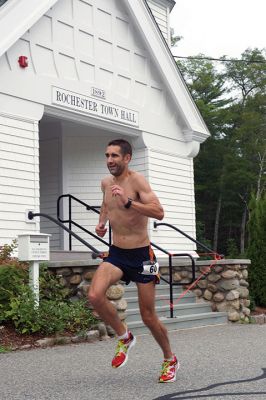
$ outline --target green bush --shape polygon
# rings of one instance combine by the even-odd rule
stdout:
[[[55,275],[48,270],[47,266],[41,266],[40,271],[40,291],[39,296],[40,298],[39,307],[36,307],[34,295],[29,286],[29,274],[23,263],[22,267],[18,261],[14,264],[10,264],[6,265],[0,264],[0,323],[12,323],[18,332],[25,334],[30,334],[38,332],[45,334],[61,333],[64,331],[77,332],[86,330],[96,322],[95,318],[92,313],[86,306],[85,300],[79,300],[73,303],[69,299],[69,289],[65,288],[60,282],[60,278]],[[2,261],[10,260],[9,256],[12,246],[4,247],[4,255]]]
[[[81,300],[74,302],[69,301],[59,302],[52,300],[44,300],[40,301],[39,308],[36,307],[33,294],[30,290],[26,290],[26,291],[10,301],[10,309],[6,312],[6,316],[14,325],[17,331],[23,334],[25,333],[29,334],[39,332],[47,335],[57,333],[61,333],[65,331],[72,332],[79,332],[89,328],[95,321],[91,311],[86,306],[85,301]]]
[[[70,290],[62,285],[60,282],[60,278],[48,270],[48,267],[45,265],[41,265],[40,268],[39,285],[40,295],[40,299],[53,300],[61,301],[64,300],[68,298],[70,294]]]
[[[0,272],[0,322],[5,319],[5,312],[9,309],[11,300],[17,297],[23,290],[25,286],[28,282],[28,275],[26,271],[22,269],[17,268],[16,266],[8,265],[1,265]]]
[[[0,247],[0,269],[3,265],[5,266],[9,265],[14,266],[20,269],[24,269],[24,270],[28,268],[28,263],[26,262],[21,262],[13,255],[15,250],[17,249],[18,243],[17,245],[17,240],[13,240],[11,244],[6,244]]]
[[[40,330],[39,313],[37,309],[36,310],[34,295],[29,287],[25,286],[21,293],[16,296],[12,297],[10,301],[8,310],[6,310],[4,314],[6,321],[12,322],[18,332],[23,333],[32,333],[39,332]]]

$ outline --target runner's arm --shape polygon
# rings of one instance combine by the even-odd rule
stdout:
[[[103,182],[101,183],[101,187],[103,194],[103,199],[100,211],[99,220],[99,221],[95,229],[96,232],[98,236],[103,237],[105,234],[107,230],[107,229],[105,226],[108,220],[108,213],[104,198],[105,196],[105,190]]]
[[[136,179],[137,191],[139,195],[140,201],[132,201],[130,208],[135,210],[139,212],[140,214],[160,220],[162,220],[164,216],[164,211],[162,206],[158,198],[152,190],[149,184],[146,180],[142,175],[138,175]]]

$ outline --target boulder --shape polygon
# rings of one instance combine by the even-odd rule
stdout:
[[[116,300],[121,298],[124,294],[124,287],[120,284],[116,285],[112,285],[107,291],[106,294],[108,299],[111,300]]]

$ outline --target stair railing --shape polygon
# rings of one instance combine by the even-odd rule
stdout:
[[[64,224],[67,223],[70,232],[72,232],[72,227],[74,226],[96,239],[100,241],[105,245],[110,246],[112,239],[111,227],[109,224],[109,237],[108,242],[98,236],[92,232],[88,230],[76,222],[73,218],[73,214],[72,209],[73,201],[80,204],[86,208],[86,210],[96,212],[94,213],[100,214],[100,206],[92,206],[88,204],[74,196],[70,194],[65,194],[58,197],[57,202],[57,217],[58,221]],[[68,219],[62,219],[60,215],[61,215],[61,200],[65,198],[69,199],[68,200]],[[76,237],[69,233],[69,251],[72,251],[72,236]]]
[[[169,281],[163,278],[160,278],[170,285],[170,317],[173,318],[173,306],[174,308],[173,299],[173,286],[184,285],[188,286],[193,283],[196,279],[195,266],[195,261],[193,257],[188,253],[170,253],[167,251],[152,243],[153,246],[167,254],[168,254],[169,258]],[[177,282],[173,282],[173,270],[172,257],[175,256],[184,257],[189,257],[191,261],[192,267],[192,278],[190,282],[183,283]],[[200,247],[206,250],[208,255],[212,255],[215,259],[219,259],[223,258],[223,257],[199,241],[193,238],[178,228],[171,224],[162,222],[158,222],[154,221],[154,228],[161,226],[166,226],[176,231],[187,238],[192,241]],[[207,276],[208,272],[206,275]]]
[[[211,255],[218,255],[218,254],[208,247],[199,241],[193,238],[183,231],[171,224],[162,222],[158,223],[159,222],[154,221],[154,228],[156,228],[160,226],[166,226],[171,228],[178,232],[182,235],[186,237],[190,240],[197,244],[200,247],[204,249]]]
[[[69,235],[73,236],[74,237],[91,250],[93,253],[94,254],[100,255],[102,253],[82,238],[79,235],[72,231],[68,228],[61,222],[47,214],[43,213],[34,213],[31,211],[29,211],[28,214],[28,219],[31,220],[36,217],[43,217],[50,220],[51,221],[62,228],[64,230],[69,233]],[[103,240],[99,238],[98,239],[108,245],[108,243]]]
[[[111,227],[109,224],[109,240],[108,242],[98,236],[92,232],[83,227],[75,221],[73,220],[72,205],[73,201],[74,201],[84,206],[88,211],[92,211],[100,215],[100,206],[92,206],[86,203],[72,195],[68,194],[60,195],[57,201],[57,219],[43,213],[37,213],[29,212],[27,217],[31,220],[35,217],[43,217],[48,219],[58,225],[69,234],[69,250],[72,251],[72,236],[74,237],[92,251],[92,258],[97,258],[98,257],[103,258],[103,253],[87,242],[72,230],[73,226],[88,234],[108,247],[111,245],[112,239]],[[151,242],[151,246],[155,248],[168,256],[169,262],[169,280],[164,277],[160,278],[170,286],[170,317],[173,318],[173,286],[186,285],[190,285],[196,280],[195,261],[191,254],[187,253],[172,253],[163,248],[155,243]],[[173,257],[187,257],[191,262],[191,280],[187,282],[173,282]],[[166,226],[171,228],[195,243],[199,246],[207,251],[211,255],[221,257],[211,249],[197,240],[193,238],[178,228],[171,224],[161,222],[159,223],[155,221],[154,224],[154,228],[161,226]],[[61,214],[60,210],[61,200],[68,197],[68,219],[62,219],[60,215]],[[68,229],[64,224],[68,223]]]
[[[174,303],[173,296],[173,286],[175,286],[184,285],[184,283],[177,282],[173,282],[173,257],[187,257],[190,259],[191,263],[192,276],[191,280],[185,283],[187,285],[189,285],[194,282],[196,278],[195,265],[195,261],[191,254],[187,253],[171,253],[156,244],[152,242],[151,243],[152,247],[154,247],[159,250],[168,255],[169,263],[169,280],[168,280],[164,277],[160,276],[160,279],[169,284],[170,292],[170,318],[174,318],[173,301]]]

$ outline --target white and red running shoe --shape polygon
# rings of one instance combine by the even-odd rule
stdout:
[[[161,375],[159,378],[159,382],[161,383],[165,383],[172,382],[176,381],[176,375],[178,368],[179,370],[180,365],[175,355],[174,355],[172,360],[171,361],[167,360],[164,360],[163,365],[162,363]]]
[[[112,361],[112,367],[115,368],[119,368],[125,365],[128,359],[128,354],[130,350],[135,344],[136,342],[136,338],[134,337],[130,331],[129,330],[129,335],[128,339],[123,339],[119,340],[116,349],[115,355]]]

